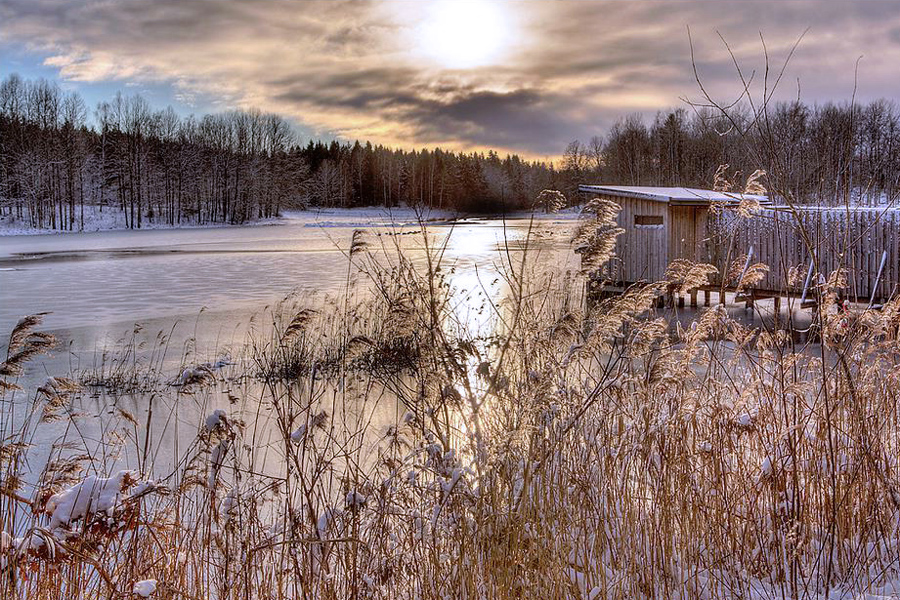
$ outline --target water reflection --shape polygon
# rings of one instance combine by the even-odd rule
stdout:
[[[310,304],[343,293],[347,274],[346,250],[358,221],[315,228],[303,221],[276,227],[215,230],[94,233],[0,239],[0,258],[5,266],[0,275],[0,331],[9,332],[21,315],[50,310],[45,324],[62,342],[55,353],[30,364],[21,385],[33,390],[51,375],[100,373],[104,379],[115,368],[123,376],[153,367],[159,374],[158,390],[110,394],[102,387],[92,389],[72,411],[84,415],[77,427],[65,420],[43,425],[33,459],[37,465],[49,456],[52,442],[77,439],[100,449],[100,459],[143,470],[153,464],[162,471],[172,468],[174,459],[195,440],[202,418],[217,407],[252,416],[256,441],[265,449],[279,440],[270,422],[261,415],[261,399],[266,395],[257,382],[240,377],[240,365],[219,371],[222,383],[200,393],[179,394],[178,379],[185,366],[217,361],[226,356],[238,357],[251,336],[265,340],[272,325],[269,308],[290,293],[299,294]],[[460,340],[490,336],[500,323],[509,289],[506,280],[517,265],[532,226],[528,220],[498,221],[483,220],[428,226],[429,248],[435,251],[452,298],[444,324],[449,335]],[[392,252],[401,251],[420,269],[426,264],[426,245],[417,225],[398,225],[369,231],[384,243],[371,245],[372,254],[388,260]],[[397,419],[403,412],[395,397],[378,400],[383,406],[369,408],[366,419]],[[489,356],[485,353],[467,358],[469,392],[483,393],[483,379],[477,371]],[[554,251],[565,257],[568,223],[544,223],[545,227],[562,231]],[[16,421],[24,421],[32,407],[32,398],[16,395]],[[149,438],[156,451],[148,457],[132,452]],[[125,412],[138,423],[125,429],[113,424]],[[106,445],[113,433],[131,442]]]

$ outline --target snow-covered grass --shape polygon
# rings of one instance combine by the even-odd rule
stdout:
[[[822,344],[798,348],[784,332],[752,329],[711,308],[687,326],[669,327],[670,314],[652,308],[665,288],[691,286],[682,275],[598,303],[585,313],[577,293],[584,281],[514,260],[505,274],[510,294],[500,305],[481,300],[472,307],[494,314],[479,331],[460,321],[458,306],[469,295],[446,284],[437,249],[431,262],[376,264],[361,245],[348,259],[363,264],[375,288],[309,307],[286,303],[271,313],[272,330],[254,340],[244,361],[183,381],[178,372],[160,378],[148,406],[205,406],[191,427],[197,434],[169,474],[122,471],[116,453],[151,456],[144,417],[118,408],[99,447],[59,445],[32,490],[23,484],[30,449],[19,441],[39,439],[36,430],[60,419],[78,428],[77,383],[62,379],[31,395],[7,392],[5,407],[31,400],[34,417],[24,430],[9,430],[9,416],[0,417],[3,531],[1,596],[5,598],[349,598],[867,598],[900,594],[900,354],[896,351],[900,302],[888,302],[883,311],[849,314],[836,311],[834,281],[820,286]],[[9,385],[26,360],[49,346],[32,319],[16,328],[1,372]],[[607,261],[612,231],[609,207],[601,206],[581,241],[588,269]],[[255,380],[254,394],[239,393],[239,381]]]

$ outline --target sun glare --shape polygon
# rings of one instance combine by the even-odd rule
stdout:
[[[446,68],[457,69],[468,69],[497,63],[501,58],[511,36],[510,17],[502,2],[483,0],[438,0],[428,3],[424,18],[417,31],[418,47],[425,56]]]

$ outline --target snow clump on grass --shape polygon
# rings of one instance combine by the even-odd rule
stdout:
[[[296,430],[291,433],[291,440],[295,443],[302,444],[307,437],[308,434],[316,429],[320,429],[324,427],[328,414],[326,411],[322,411],[311,416],[308,421],[300,425]]]
[[[50,497],[45,506],[45,512],[51,515],[49,529],[54,530],[62,526],[70,526],[73,522],[102,513],[112,517],[115,510],[129,495],[125,492],[139,480],[133,471],[123,470],[108,478],[102,478],[91,474],[81,482]],[[138,489],[144,492],[148,486],[142,486]]]
[[[354,510],[365,507],[367,503],[367,497],[356,490],[349,491],[345,498],[345,505],[349,510]]]
[[[157,580],[153,579],[147,579],[135,583],[132,590],[134,595],[143,598],[148,598],[156,592],[157,588]]]
[[[226,411],[223,409],[215,409],[206,419],[205,424],[207,430],[211,432],[226,426],[228,421]]]

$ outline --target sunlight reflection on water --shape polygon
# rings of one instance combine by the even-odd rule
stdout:
[[[313,303],[325,295],[339,296],[345,291],[347,268],[346,250],[353,232],[361,223],[348,218],[345,227],[332,218],[324,228],[299,218],[280,226],[168,231],[113,232],[0,238],[0,265],[4,270],[0,274],[0,332],[9,332],[21,316],[49,310],[44,326],[61,340],[58,350],[29,364],[22,384],[27,388],[39,385],[48,377],[92,368],[127,345],[137,322],[142,326],[135,339],[144,355],[155,351],[166,379],[176,379],[187,354],[192,362],[214,361],[239,352],[251,330],[260,335],[271,325],[263,311],[293,292]],[[464,338],[491,331],[508,289],[505,280],[521,253],[521,240],[527,236],[530,221],[521,219],[507,222],[485,220],[429,225],[429,245],[439,252],[441,271],[453,293],[452,317],[445,325]],[[155,408],[152,429],[164,446],[177,447],[178,440],[188,444],[196,433],[196,423],[212,408],[229,405],[229,394],[251,399],[260,397],[259,390],[227,384],[202,397],[176,395]],[[104,424],[122,407],[136,415],[143,425],[150,399],[140,393],[111,399],[102,394],[87,398],[80,408],[92,425],[77,433],[95,441],[103,437]],[[387,256],[399,247],[420,269],[425,261],[424,241],[416,225],[389,227],[381,226],[368,230],[371,254]],[[75,434],[62,420],[43,429],[43,442]],[[572,255],[562,233],[552,256],[562,257]],[[471,387],[482,385],[476,373],[480,361],[473,359],[469,365]],[[548,224],[544,226],[565,233],[571,223]],[[156,346],[159,333],[168,336],[164,350]],[[133,455],[125,461],[133,468],[138,461]],[[19,402],[21,412],[27,410],[29,402]]]

